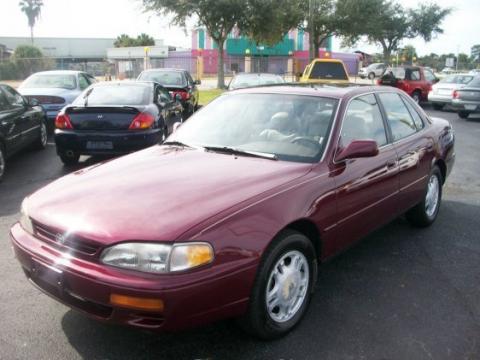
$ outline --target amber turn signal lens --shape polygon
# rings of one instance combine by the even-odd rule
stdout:
[[[117,294],[110,294],[110,303],[113,305],[140,310],[155,311],[162,312],[164,309],[164,304],[161,299],[147,298],[142,298],[123,295]]]

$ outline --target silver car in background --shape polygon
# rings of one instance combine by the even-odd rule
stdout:
[[[480,113],[480,77],[478,74],[468,85],[459,89],[455,90],[453,96],[452,105],[453,109],[457,112],[460,118],[467,119],[471,113]]]
[[[82,91],[92,84],[96,82],[95,78],[86,72],[66,70],[60,70],[56,71],[47,71],[35,73],[22,82],[17,90],[22,95],[28,99],[36,99],[45,111],[47,118],[47,125],[50,131],[54,128],[54,122],[57,115],[60,110],[67,105],[71,104]]]
[[[450,105],[452,102],[454,91],[462,88],[466,86],[474,79],[474,75],[468,74],[452,74],[443,78],[437,83],[433,85],[431,90],[428,95],[428,101],[432,103],[432,105],[435,110],[439,110],[443,109],[445,105]]]
[[[282,76],[274,74],[264,73],[238,73],[233,77],[228,86],[228,90],[232,90],[237,89],[251,87],[266,85],[281,84],[286,83]]]
[[[381,63],[373,63],[366,67],[360,69],[359,74],[360,78],[367,78],[371,80],[376,79],[374,78],[378,77],[382,76],[385,71],[386,67],[385,64]]]

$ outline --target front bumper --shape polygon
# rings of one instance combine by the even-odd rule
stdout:
[[[163,129],[151,129],[143,131],[87,131],[61,130],[57,129],[55,132],[55,141],[58,154],[66,150],[70,150],[82,155],[111,155],[124,154],[136,151],[158,144],[162,140]],[[88,148],[91,142],[103,143],[108,142],[112,144],[111,148]]]
[[[176,330],[200,325],[224,318],[238,316],[246,312],[249,296],[256,272],[257,264],[226,266],[209,266],[204,269],[181,274],[168,274],[156,275],[118,269],[101,264],[96,258],[86,259],[71,256],[26,233],[18,223],[12,227],[10,235],[15,254],[29,280],[42,291],[53,298],[100,321],[126,325],[157,331]],[[112,305],[109,298],[112,293],[130,296],[160,299],[164,302],[164,310],[160,312],[152,312],[125,308]]]

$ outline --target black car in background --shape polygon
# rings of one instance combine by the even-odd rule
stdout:
[[[475,76],[473,80],[466,86],[462,88],[458,89],[453,92],[453,97],[451,105],[457,112],[460,118],[467,119],[471,113],[480,113],[480,76]]]
[[[143,71],[138,77],[137,80],[142,81],[153,81],[165,87],[170,93],[173,98],[178,94],[181,96],[181,102],[184,109],[183,118],[185,120],[195,112],[198,108],[199,96],[198,86],[202,82],[199,80],[194,80],[187,70],[177,69],[162,68],[160,69],[151,69]]]
[[[28,100],[11,87],[0,83],[0,182],[5,174],[6,159],[18,151],[24,148],[32,145],[40,149],[46,148],[47,140],[47,130],[44,111],[38,104],[37,100],[32,99]]]
[[[160,85],[153,82],[124,82],[117,82],[97,83],[85,90],[73,103],[62,110],[57,117],[55,123],[55,141],[58,154],[65,165],[72,165],[78,163],[80,155],[120,155],[139,150],[160,143],[172,130],[174,122],[181,122],[183,109],[178,99],[174,99],[166,89]]]

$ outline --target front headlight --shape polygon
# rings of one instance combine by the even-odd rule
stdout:
[[[27,203],[27,199],[24,199],[21,206],[21,214],[20,223],[23,229],[30,234],[34,234],[33,224],[29,216],[28,212]]]
[[[136,243],[126,243],[115,245],[104,250],[101,256],[101,260],[104,264],[139,271],[153,273],[164,273],[185,270],[207,264],[213,261],[214,256],[212,247],[207,243],[186,243],[171,245],[164,244],[146,243],[134,242]]]

